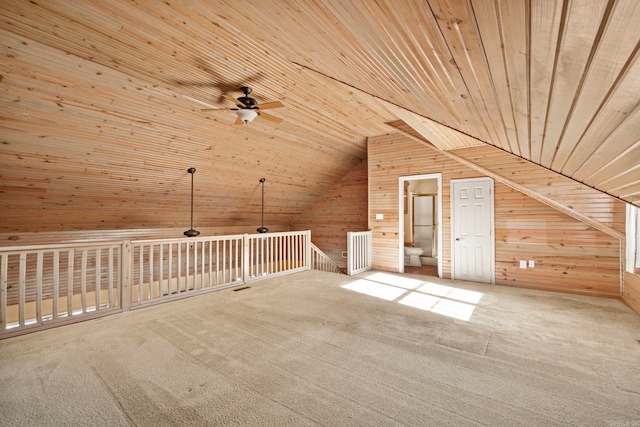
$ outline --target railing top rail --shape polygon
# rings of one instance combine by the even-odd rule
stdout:
[[[193,242],[216,241],[237,239],[241,239],[245,236],[242,234],[236,234],[234,235],[211,236],[191,237],[168,238],[162,239],[147,239],[131,240],[132,245],[133,244],[167,243]]]
[[[269,237],[273,237],[291,235],[303,235],[309,233],[309,229],[305,231],[290,231],[266,233],[240,234],[230,235],[224,235],[192,237],[184,237],[164,239],[147,239],[131,240],[131,244],[168,243],[191,242],[217,241],[237,239],[241,239],[247,236],[250,238]]]
[[[0,247],[0,253],[6,254],[10,254],[22,252],[34,252],[74,248],[100,248],[118,246],[122,245],[122,241],[95,241],[91,242],[78,242],[74,243],[52,244],[29,245],[21,246],[16,246]]]
[[[249,238],[268,237],[273,237],[291,235],[304,235],[310,232],[309,230],[305,230],[303,231],[288,231],[282,232],[264,233],[260,233],[248,234]]]
[[[362,235],[372,233],[372,231],[370,230],[365,230],[367,231],[352,232],[348,232],[349,234]]]
[[[60,249],[77,248],[101,248],[121,245],[129,240],[123,238],[123,240],[102,241],[102,240],[61,243],[57,244],[46,244],[0,247],[0,253],[6,254],[10,254],[28,251],[34,252]],[[168,243],[187,242],[218,241],[236,239],[242,239],[246,235],[250,238],[266,237],[273,237],[291,235],[303,235],[309,233],[309,229],[304,231],[290,231],[260,234],[258,233],[252,234],[242,234],[215,236],[189,237],[162,239],[142,239],[129,241],[133,244]]]

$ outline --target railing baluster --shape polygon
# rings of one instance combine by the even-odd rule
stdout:
[[[67,251],[67,316],[71,317],[73,313],[74,280],[75,260],[75,252],[74,248]]]
[[[186,251],[185,258],[185,292],[188,292],[193,284],[193,279],[190,284],[189,278],[193,276],[192,271],[191,261],[192,251],[191,249],[193,248],[192,243],[189,242],[185,244],[185,253]]]
[[[101,282],[101,261],[102,253],[100,248],[96,248],[95,267],[95,293],[94,297],[95,307],[96,310],[100,310],[100,304]]]
[[[114,276],[113,272],[114,268],[114,251],[113,247],[109,247],[108,252],[108,293],[108,307],[110,308],[114,306]]]
[[[170,295],[172,294],[173,285],[173,248],[174,244],[170,242],[168,249],[168,266],[167,277],[168,281],[167,286],[167,294]]]
[[[154,245],[149,243],[148,248],[148,277],[147,282],[149,290],[148,293],[150,299],[154,299],[155,297],[154,274],[153,275],[154,265]]]
[[[82,252],[81,269],[81,299],[82,313],[86,315],[87,309],[87,303],[86,299],[87,287],[87,270],[88,254],[88,250],[85,248]]]
[[[193,289],[199,289],[199,281],[197,280],[200,274],[200,266],[198,260],[199,262],[200,256],[200,247],[199,242],[195,242],[193,246],[194,252],[193,260],[194,280],[194,284]]]
[[[223,244],[222,258],[223,260],[223,278],[222,276],[223,283],[227,283],[227,272],[228,268],[231,268],[228,266],[227,253],[227,241],[225,240],[224,239]]]
[[[205,256],[205,243],[203,240],[201,243],[200,252],[201,256],[200,257],[201,260],[200,265],[200,277],[201,289],[205,289],[205,261],[206,263]]]
[[[7,318],[6,314],[8,306],[7,286],[8,278],[8,262],[9,254],[2,254],[0,257],[0,331],[4,331],[7,327]]]
[[[162,297],[164,293],[163,290],[165,281],[164,270],[164,246],[161,242],[158,246],[158,284],[158,297]]]
[[[280,242],[280,236],[275,236],[274,239],[274,263],[272,267],[274,273],[278,273],[281,271],[280,266],[281,253]]]
[[[236,279],[239,275],[239,268],[240,266],[238,261],[239,259],[239,245],[237,239],[232,239],[234,240],[230,240],[230,242],[234,247],[234,273],[232,277],[229,279],[232,281]]]
[[[59,261],[59,251],[54,249],[53,253],[52,268],[53,266],[52,275],[52,283],[53,287],[52,294],[52,318],[57,319],[59,315]]]
[[[145,246],[141,245],[136,247],[138,255],[138,302],[141,302],[145,300],[144,295],[144,247]]]
[[[277,270],[276,267],[276,261],[275,259],[277,255],[277,250],[275,245],[276,237],[268,234],[267,239],[267,245],[268,249],[267,250],[268,254],[267,269],[267,274],[270,275],[275,274]]]
[[[208,249],[208,280],[207,287],[211,287],[213,285],[212,278],[212,264],[213,250],[212,252],[213,242],[209,241],[207,245]]]
[[[216,258],[215,279],[215,284],[217,285],[219,284],[220,264],[220,240],[216,240]]]
[[[258,277],[258,255],[259,257],[257,246],[258,240],[254,238],[249,238],[249,242],[251,250],[251,257],[250,264],[251,272],[250,277]]]
[[[191,275],[190,273],[192,283],[190,289],[191,291],[198,289],[197,275],[198,277],[198,241],[191,243],[191,251],[192,253],[190,259],[192,265],[191,268]]]
[[[182,249],[183,243],[178,243],[177,246],[177,268],[176,266],[177,272],[176,270],[177,278],[177,293],[180,293],[182,290],[182,279],[181,281],[182,275]]]
[[[36,314],[36,319],[37,323],[42,323],[42,302],[43,294],[42,290],[43,282],[43,254],[42,250],[37,252],[36,271],[36,298],[35,302]]]
[[[19,325],[24,327],[25,323],[25,317],[26,283],[26,269],[27,253],[21,253],[19,258],[20,262],[19,271]]]

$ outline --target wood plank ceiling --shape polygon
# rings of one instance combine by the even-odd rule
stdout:
[[[139,1],[113,0],[106,2],[5,0],[0,11],[1,64],[0,232],[184,227],[189,221],[190,167],[195,167],[195,222],[208,228],[260,223],[260,178],[265,177],[269,222],[284,227],[313,206],[320,196],[366,157],[366,137],[394,131],[387,123],[401,118],[443,151],[487,143],[631,203],[640,204],[640,30],[640,3],[636,0],[371,0]],[[238,97],[242,85],[250,85],[258,102],[281,100],[285,106],[268,112],[284,120],[278,124],[259,117],[248,125],[234,126],[235,114],[228,110],[204,112],[200,109],[233,107],[222,95]]]

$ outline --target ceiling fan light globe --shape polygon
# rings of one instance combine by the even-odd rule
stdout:
[[[243,122],[248,123],[255,119],[258,115],[257,111],[250,109],[239,109],[235,111],[237,115]]]

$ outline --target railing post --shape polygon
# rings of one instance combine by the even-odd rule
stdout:
[[[127,240],[122,242],[121,251],[121,276],[120,295],[121,307],[123,311],[127,311],[130,309],[131,301],[131,289],[132,275],[133,255],[131,241]]]
[[[311,237],[311,230],[306,230],[305,233],[305,267],[310,270],[312,267],[311,256],[312,258]]]
[[[244,234],[242,242],[243,242],[242,253],[242,279],[243,283],[247,283],[249,277],[250,259],[249,248],[250,250],[250,239],[248,234]]]
[[[352,271],[354,270],[353,265],[352,266],[353,262],[354,251],[352,238],[353,232],[347,232],[347,275],[351,276],[353,274]]]
[[[8,305],[7,289],[8,285],[8,254],[0,254],[0,332],[4,331],[7,326],[7,318],[6,314]]]

